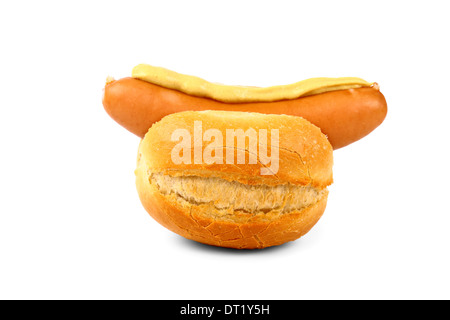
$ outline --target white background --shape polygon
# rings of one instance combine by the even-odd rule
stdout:
[[[449,154],[449,84],[450,62],[448,4],[444,1],[192,1],[76,1],[2,1],[0,7],[0,121],[1,147],[0,186],[0,299],[52,299],[450,299],[450,265]],[[205,246],[183,239],[160,226],[141,207],[134,184],[134,170],[139,139],[115,123],[103,110],[101,99],[105,79],[109,75],[119,78],[130,75],[132,67],[140,63],[148,63],[222,83],[261,86],[291,83],[311,77],[355,76],[378,82],[388,102],[389,110],[386,121],[368,137],[335,153],[334,178],[325,215],[311,232],[299,240],[282,246],[258,251],[238,251]]]

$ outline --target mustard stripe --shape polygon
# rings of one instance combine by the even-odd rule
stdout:
[[[282,100],[295,99],[300,97],[332,91],[372,86],[372,84],[362,79],[353,77],[329,78],[313,78],[305,80],[292,84],[267,87],[263,88],[239,86],[231,86],[213,83],[207,81],[198,77],[181,74],[175,72],[164,68],[152,66],[145,64],[140,64],[133,68],[132,77],[143,80],[164,87],[180,91],[190,95],[201,97],[210,98],[219,101],[230,103],[263,102],[268,102]]]

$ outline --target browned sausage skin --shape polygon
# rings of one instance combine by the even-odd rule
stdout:
[[[131,132],[143,138],[152,124],[160,120],[165,116],[174,113],[184,111],[219,110],[256,112],[268,114],[285,114],[303,117],[320,128],[327,136],[334,149],[339,149],[362,138],[371,132],[383,122],[387,113],[387,106],[386,101],[378,86],[334,91],[288,100],[269,102],[241,103],[226,103],[206,98],[193,96],[174,90],[166,88],[133,78],[125,78],[109,82],[105,87],[103,99],[103,105],[108,114],[117,122]]]

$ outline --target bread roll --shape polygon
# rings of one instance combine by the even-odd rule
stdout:
[[[142,204],[153,218],[168,229],[186,238],[210,245],[241,249],[263,248],[278,245],[297,239],[308,232],[318,221],[325,210],[328,193],[327,187],[332,183],[333,148],[319,128],[302,118],[293,116],[224,111],[188,111],[168,115],[151,127],[139,147],[136,175],[137,188]]]

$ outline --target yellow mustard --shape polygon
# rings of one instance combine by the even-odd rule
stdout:
[[[297,82],[292,84],[267,87],[263,88],[240,86],[234,86],[212,83],[198,77],[178,73],[161,67],[157,67],[145,64],[140,64],[133,68],[132,77],[146,81],[156,85],[180,91],[187,94],[200,97],[210,98],[218,101],[230,103],[269,102],[283,100],[294,99],[305,96],[332,91],[364,87],[369,87],[373,84],[359,78],[353,77],[327,78],[323,77],[319,78],[313,78]]]

